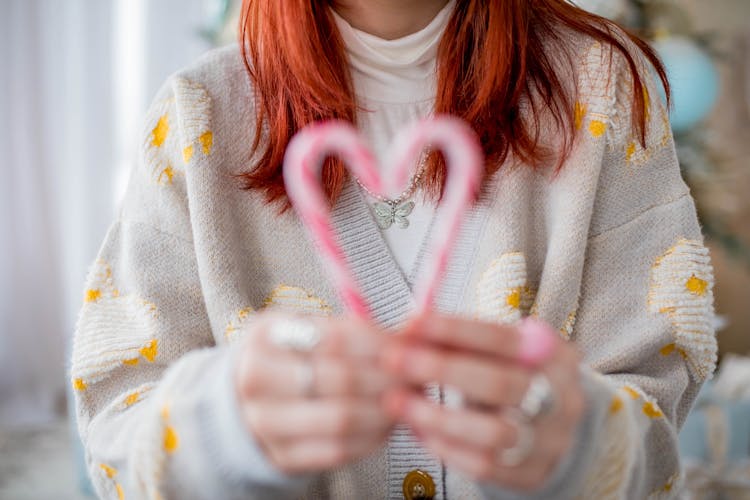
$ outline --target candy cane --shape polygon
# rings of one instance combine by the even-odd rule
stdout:
[[[313,124],[301,130],[290,142],[285,156],[283,172],[286,189],[291,202],[319,249],[330,270],[332,279],[346,308],[359,317],[372,320],[371,312],[347,263],[331,224],[329,205],[320,184],[320,173],[325,159],[330,156],[339,156],[351,171],[368,190],[374,193],[399,192],[403,189],[419,156],[426,147],[442,150],[447,167],[446,185],[438,213],[446,222],[435,227],[441,229],[432,236],[432,256],[421,273],[415,289],[416,314],[426,312],[431,306],[446,268],[462,217],[470,205],[479,188],[483,164],[482,152],[475,134],[463,121],[450,117],[437,117],[419,122],[398,134],[388,156],[387,165],[393,165],[390,184],[383,182],[373,154],[353,127],[348,123],[336,121]]]

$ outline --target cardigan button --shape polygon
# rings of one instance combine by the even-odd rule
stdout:
[[[415,469],[406,474],[402,487],[405,500],[432,500],[435,495],[435,485],[431,476],[427,473],[419,469]]]

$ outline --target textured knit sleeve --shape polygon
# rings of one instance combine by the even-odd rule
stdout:
[[[632,126],[633,79],[623,60],[615,60],[613,76],[608,80],[614,99],[607,113],[586,112],[586,105],[581,108],[581,126],[593,141],[598,133],[606,142],[588,236],[578,308],[569,334],[584,356],[583,377],[589,403],[589,423],[578,435],[589,443],[580,443],[582,468],[569,475],[578,478],[575,498],[591,499],[670,498],[677,496],[681,481],[677,435],[701,385],[715,370],[717,347],[713,325],[713,272],[689,188],[682,179],[666,109],[646,63],[641,63],[647,123],[645,146]]]
[[[632,79],[621,74],[617,77],[616,101],[609,120],[608,143],[599,179],[587,247],[578,308],[572,338],[584,354],[584,377],[593,409],[597,407],[602,416],[584,437],[596,443],[581,485],[580,498],[673,498],[678,492],[681,483],[677,435],[701,385],[715,370],[717,347],[713,325],[713,272],[708,251],[704,244],[692,197],[681,176],[667,114],[653,80],[645,87],[648,123],[644,148],[631,126],[630,101],[632,94]]]
[[[644,62],[641,73],[646,77],[647,123],[645,147],[631,124],[633,83],[628,67],[620,58],[612,63],[598,43],[586,55],[582,92],[576,107],[576,127],[580,130],[582,147],[605,143],[586,245],[578,303],[561,332],[578,347],[584,358],[580,372],[588,405],[571,450],[545,486],[533,495],[519,495],[485,485],[481,488],[488,499],[542,498],[599,500],[676,498],[681,484],[677,434],[701,386],[715,369],[717,346],[713,328],[713,272],[689,189],[681,177],[666,108]]]
[[[161,90],[148,114],[141,158],[133,172],[119,216],[112,225],[88,277],[73,345],[71,380],[76,397],[77,418],[89,472],[99,497],[108,499],[225,498],[284,498],[296,495],[304,485],[295,478],[285,477],[270,466],[241,423],[231,375],[232,360],[237,347],[216,347],[205,308],[193,244],[185,174],[192,161],[212,154],[213,136],[207,116],[208,95],[202,87],[176,76]]]

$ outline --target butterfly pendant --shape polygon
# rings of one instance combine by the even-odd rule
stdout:
[[[394,202],[377,202],[373,204],[376,221],[379,227],[384,230],[388,229],[394,224],[403,229],[409,227],[409,221],[407,218],[411,213],[415,205],[414,201],[405,201],[397,204]]]

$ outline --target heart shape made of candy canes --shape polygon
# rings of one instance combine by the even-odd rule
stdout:
[[[338,242],[331,222],[330,207],[320,183],[320,173],[326,157],[339,156],[349,170],[370,192],[385,196],[391,192],[401,192],[406,185],[416,161],[425,148],[442,151],[447,167],[446,183],[437,216],[442,218],[441,230],[430,235],[430,258],[420,272],[415,288],[416,315],[426,312],[432,304],[446,267],[464,214],[473,201],[479,188],[483,165],[483,155],[478,139],[472,129],[460,119],[447,116],[440,116],[418,122],[398,133],[386,156],[385,165],[393,165],[385,176],[381,174],[374,156],[364,140],[350,123],[339,121],[318,122],[301,129],[290,141],[284,159],[283,174],[286,191],[292,205],[318,247],[331,273],[331,277],[345,307],[359,318],[372,319],[371,311],[346,261],[346,257]]]

